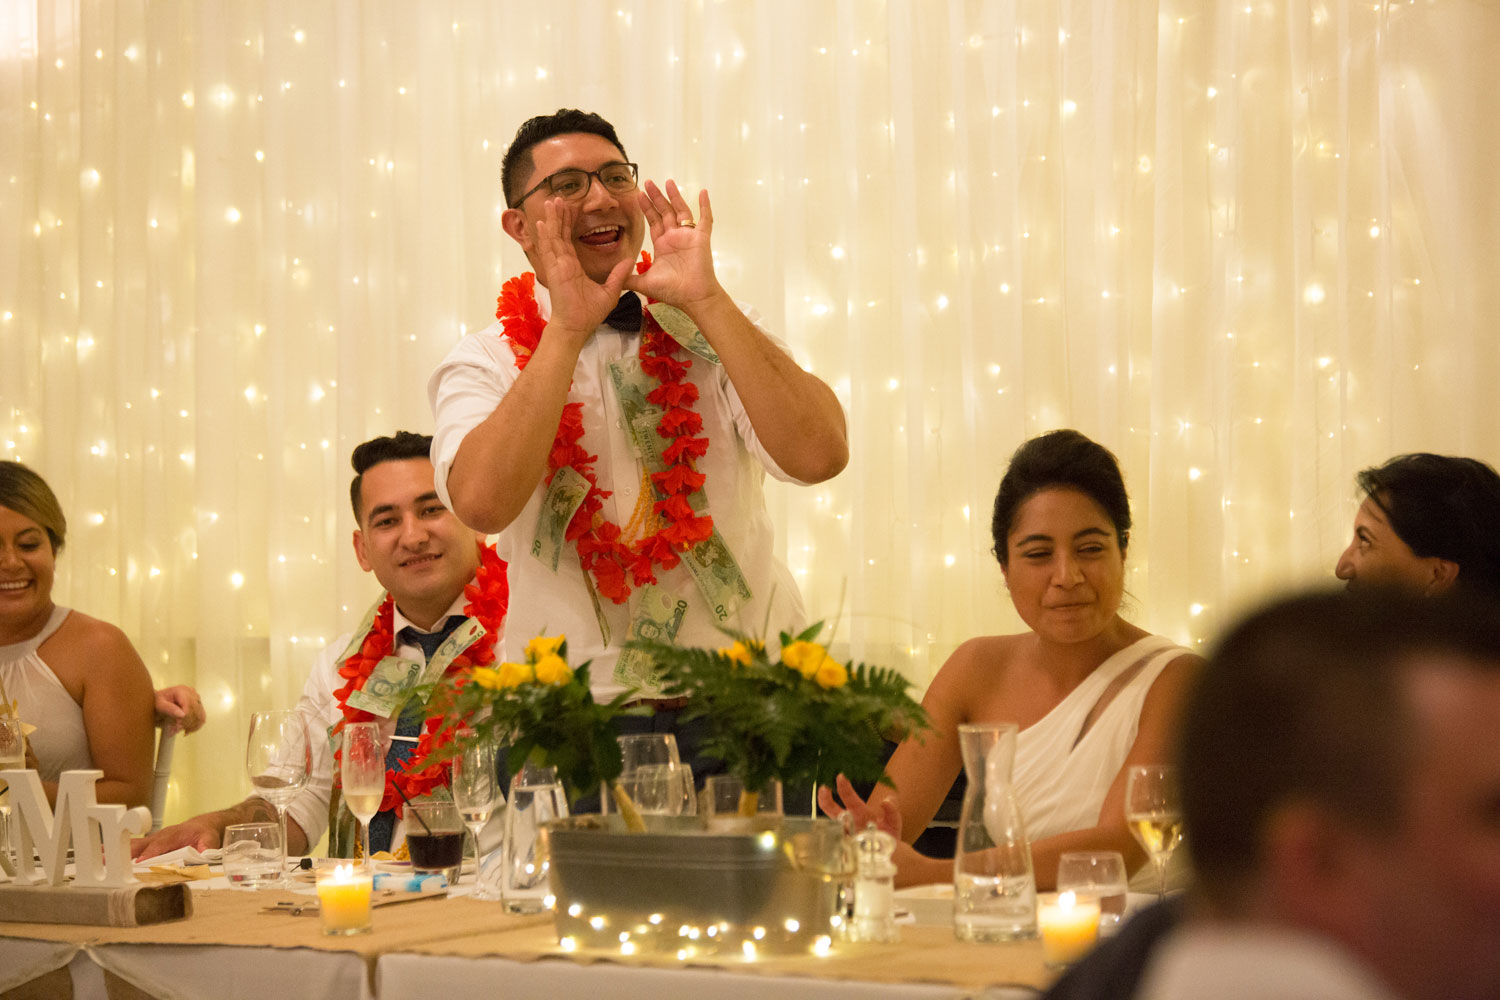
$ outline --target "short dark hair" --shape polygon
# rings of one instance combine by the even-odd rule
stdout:
[[[1246,880],[1259,869],[1265,824],[1282,804],[1311,801],[1372,831],[1390,830],[1398,821],[1416,728],[1404,681],[1416,664],[1473,664],[1473,668],[1500,671],[1500,605],[1484,594],[1457,592],[1430,598],[1383,588],[1356,592],[1316,592],[1280,600],[1246,618],[1219,641],[1186,700],[1178,750],[1186,839],[1202,890],[1211,900],[1233,907]]]
[[[1132,522],[1127,494],[1117,460],[1108,449],[1075,430],[1063,428],[1025,441],[1012,456],[995,498],[992,519],[994,552],[1002,567],[1008,564],[1007,540],[1017,509],[1036,492],[1055,487],[1071,488],[1083,493],[1103,508],[1113,522],[1121,552],[1125,551]]]
[[[1380,466],[1365,469],[1357,474],[1358,487],[1383,511],[1396,535],[1420,558],[1435,557],[1458,563],[1460,570],[1457,580],[1459,587],[1478,587],[1500,595],[1500,474],[1484,462],[1470,458],[1415,452],[1394,458]]]
[[[598,135],[609,141],[620,151],[622,159],[628,158],[613,125],[598,114],[565,107],[552,114],[532,117],[521,125],[502,159],[502,186],[508,208],[515,208],[522,192],[521,185],[534,166],[531,150],[539,143],[562,134],[583,133]]]
[[[22,463],[6,460],[0,462],[0,505],[8,508],[35,522],[45,530],[54,554],[63,547],[66,536],[66,520],[56,495],[40,475]]]
[[[361,485],[363,474],[371,468],[384,462],[420,458],[430,459],[432,436],[399,430],[394,436],[374,438],[358,445],[351,454],[351,464],[356,474],[350,484],[350,497],[356,524],[361,523]]]

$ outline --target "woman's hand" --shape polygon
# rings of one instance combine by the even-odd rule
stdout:
[[[829,817],[838,819],[847,813],[852,823],[851,829],[856,832],[873,823],[882,831],[901,841],[902,817],[894,794],[887,795],[872,803],[860,797],[846,777],[840,773],[836,780],[840,802],[835,800],[832,789],[825,786],[818,788],[818,804]]]
[[[166,733],[180,732],[190,734],[203,726],[206,720],[206,712],[196,689],[186,685],[177,685],[155,691],[155,723]]]

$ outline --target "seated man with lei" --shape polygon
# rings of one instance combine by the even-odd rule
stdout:
[[[674,732],[678,705],[662,699],[645,656],[621,648],[634,636],[698,646],[723,646],[722,627],[753,633],[802,628],[805,614],[792,575],[774,552],[774,533],[763,495],[764,475],[809,485],[841,472],[848,454],[844,413],[829,386],[794,363],[786,347],[729,297],[717,280],[710,242],[715,224],[706,190],[692,209],[673,181],[641,187],[614,127],[596,114],[563,110],[524,122],[503,160],[504,230],[522,247],[535,271],[505,282],[494,324],[463,339],[434,373],[428,386],[436,424],[433,457],[439,495],[468,526],[498,535],[497,549],[508,564],[513,603],[499,658],[519,661],[525,642],[541,633],[566,634],[573,662],[591,661],[595,698],[606,699],[633,688],[654,716],[622,718],[622,728]],[[655,257],[640,253],[648,227]]]
[[[288,808],[288,853],[303,854],[319,840],[327,824],[332,789],[338,784],[338,763],[328,741],[348,722],[380,721],[391,742],[384,799],[371,825],[371,849],[388,850],[401,843],[397,786],[413,799],[449,782],[449,767],[441,764],[413,773],[408,764],[425,758],[441,716],[429,716],[413,701],[393,719],[357,707],[365,703],[356,695],[388,658],[427,664],[435,653],[447,659],[445,674],[492,663],[505,616],[507,592],[504,563],[441,503],[434,488],[429,437],[407,432],[364,442],[353,451],[351,499],[358,526],[352,541],[360,567],[374,575],[386,591],[356,631],[344,634],[327,647],[313,666],[296,709],[304,716],[313,748],[313,772],[307,785]],[[253,796],[225,809],[196,816],[132,843],[133,856],[145,859],[186,845],[201,850],[219,846],[226,825],[276,818],[270,804]],[[460,647],[439,648],[450,635],[458,636]]]

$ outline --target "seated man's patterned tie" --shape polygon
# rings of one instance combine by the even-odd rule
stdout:
[[[395,736],[409,739],[393,739],[387,754],[386,763],[387,770],[400,771],[415,751],[416,741],[426,717],[425,706],[411,699],[404,707],[398,719]],[[430,659],[442,643],[466,618],[462,615],[451,615],[436,632],[424,633],[411,626],[404,628],[398,638],[399,644],[413,644],[422,648],[425,661]],[[378,812],[372,819],[369,827],[371,851],[389,850],[394,830],[395,810]]]

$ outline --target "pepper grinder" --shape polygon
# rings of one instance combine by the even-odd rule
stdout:
[[[854,898],[854,913],[850,931],[853,940],[864,942],[894,942],[899,940],[899,932],[895,920],[894,877],[897,871],[892,859],[897,839],[879,830],[872,821],[854,839],[856,859],[856,878]]]

